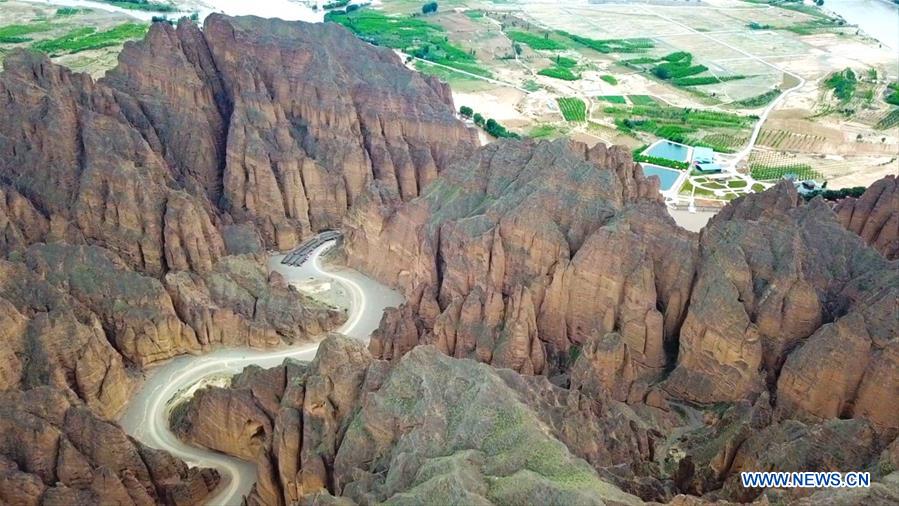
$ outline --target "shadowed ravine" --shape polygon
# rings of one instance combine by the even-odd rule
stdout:
[[[178,440],[169,428],[169,414],[177,399],[207,377],[238,374],[246,366],[274,367],[287,358],[307,361],[314,357],[319,346],[315,343],[277,350],[262,351],[243,348],[222,349],[203,356],[181,356],[149,371],[146,380],[127,405],[119,422],[128,434],[151,447],[165,450],[193,465],[216,468],[222,473],[222,483],[216,492],[206,503],[212,505],[238,504],[242,496],[247,494],[256,480],[256,468],[255,464],[205,449],[188,445]],[[320,262],[321,255],[335,245],[333,241],[324,244],[315,250],[301,266],[291,266],[280,264],[283,255],[275,255],[270,259],[269,268],[282,274],[289,283],[311,277],[336,281],[347,288],[351,298],[347,321],[336,331],[354,338],[365,340],[378,325],[385,308],[398,306],[403,300],[398,293],[352,270],[343,270],[338,273],[323,269]]]

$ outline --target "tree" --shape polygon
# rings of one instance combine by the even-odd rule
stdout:
[[[422,13],[425,14],[429,14],[437,12],[438,8],[438,3],[436,2],[431,2],[424,4],[421,9]]]
[[[468,118],[471,118],[473,114],[473,109],[467,106],[461,106],[459,111],[461,116]]]
[[[473,118],[474,123],[480,126],[484,126],[485,122],[485,120],[483,116],[479,113],[474,113]]]
[[[515,54],[517,55],[521,55],[522,51],[522,47],[521,45],[517,43],[513,43],[513,49]]]
[[[824,0],[816,0],[815,2],[817,6],[823,6],[824,4]]]

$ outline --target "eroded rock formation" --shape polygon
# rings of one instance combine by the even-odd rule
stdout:
[[[4,435],[0,440],[0,502],[12,505],[69,504],[124,504],[147,505],[154,504],[187,505],[200,504],[219,482],[218,472],[211,470],[189,469],[184,463],[163,452],[148,448],[131,439],[116,425],[98,418],[86,407],[77,402],[70,402],[65,395],[52,388],[38,387],[25,392],[10,391],[0,394],[0,430]]]
[[[432,347],[418,347],[394,364],[373,359],[363,344],[336,334],[324,340],[314,361],[306,366],[290,362],[270,370],[249,369],[234,378],[230,389],[212,387],[199,391],[187,405],[176,410],[174,425],[184,439],[246,458],[253,455],[259,465],[258,483],[249,498],[249,504],[289,504],[338,496],[360,504],[442,497],[462,498],[467,505],[526,501],[530,498],[544,497],[549,504],[634,504],[640,501],[599,478],[595,469],[608,470],[610,480],[618,479],[611,470],[621,468],[620,463],[650,460],[653,436],[629,409],[612,401],[606,406],[550,384],[545,378],[520,375],[510,370],[496,370],[473,361],[449,358]],[[583,451],[571,453],[565,444]]]
[[[677,227],[662,206],[655,180],[644,178],[626,150],[599,145],[589,150],[582,145],[563,140],[552,142],[497,142],[452,165],[421,197],[397,208],[398,197],[377,184],[348,218],[347,249],[349,263],[384,281],[405,288],[409,307],[390,312],[383,328],[372,340],[372,350],[381,358],[397,358],[416,342],[433,344],[451,356],[476,359],[529,374],[551,373],[566,369],[574,348],[579,348],[595,333],[618,332],[627,344],[636,378],[657,379],[668,362],[664,347],[676,338],[692,283],[695,246],[694,235]]]

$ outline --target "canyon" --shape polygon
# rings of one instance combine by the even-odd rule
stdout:
[[[271,348],[321,342],[314,361],[248,368],[221,385],[202,388],[171,412],[171,429],[184,441],[257,463],[257,476],[247,504],[422,504],[436,497],[455,497],[459,504],[634,504],[764,500],[800,504],[857,504],[899,502],[899,187],[895,176],[885,177],[856,199],[804,201],[789,182],[732,201],[698,234],[679,227],[667,212],[655,177],[645,177],[626,148],[570,141],[500,140],[480,147],[475,132],[456,118],[448,86],[408,70],[394,52],[359,41],[342,27],[213,15],[200,28],[190,22],[155,23],[143,41],[125,44],[118,66],[97,82],[23,50],[6,57],[0,83],[0,279],[0,427],[0,501],[12,504],[203,504],[223,478],[218,471],[189,466],[126,435],[116,420],[148,369],[180,355],[233,347]],[[346,265],[400,291],[407,302],[386,312],[368,344],[334,333],[347,315],[301,292],[266,264],[269,250],[289,250],[323,230],[343,230],[342,252],[328,261]],[[828,471],[869,470],[873,487],[854,490],[758,490],[739,487],[740,470]]]

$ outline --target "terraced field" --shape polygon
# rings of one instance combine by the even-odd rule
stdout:
[[[788,151],[800,151],[805,152],[814,151],[822,147],[826,140],[823,136],[798,133],[785,130],[773,129],[769,130],[763,130],[759,137],[758,144],[761,146]]]

